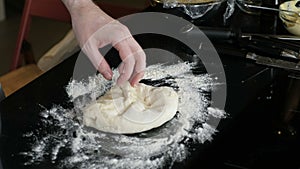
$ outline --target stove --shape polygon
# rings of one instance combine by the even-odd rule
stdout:
[[[296,105],[294,116],[289,116],[289,120],[285,120],[287,115],[283,113],[285,100],[292,86],[295,85],[292,91],[299,91],[298,82],[290,77],[295,74],[283,69],[260,65],[241,57],[235,57],[227,53],[219,53],[226,74],[226,85],[221,86],[227,88],[227,95],[225,109],[229,116],[220,122],[217,128],[218,132],[213,136],[213,140],[209,142],[194,144],[189,147],[190,153],[187,159],[181,162],[176,162],[171,168],[228,168],[232,169],[245,168],[300,168],[299,156],[294,155],[300,151],[299,124],[300,117]],[[1,123],[2,129],[0,140],[0,155],[3,169],[25,168],[60,168],[56,164],[46,160],[36,165],[30,166],[24,165],[25,159],[17,154],[27,149],[30,143],[21,138],[24,133],[39,127],[37,123],[40,119],[40,112],[50,108],[54,105],[60,105],[67,109],[73,106],[65,90],[72,76],[78,52],[66,60],[10,96],[0,102]],[[171,13],[188,19],[197,26],[205,26],[223,28],[237,27],[244,32],[253,32],[264,33],[272,31],[278,33],[285,33],[281,26],[274,28],[274,16],[269,14],[257,16],[249,16],[237,10],[227,23],[221,23],[222,17],[206,16],[219,19],[214,20],[203,18],[194,21],[177,9],[163,9],[159,5],[145,10],[150,11]],[[184,59],[187,54],[193,55],[191,50],[181,45],[177,41],[161,35],[146,34],[134,36],[143,48],[160,48],[171,51]],[[239,45],[231,41],[227,42],[211,41],[215,45],[227,45],[234,51],[239,49]],[[254,21],[259,24],[250,29],[250,21]],[[116,51],[112,51],[107,54],[107,59],[111,55],[115,55]],[[43,135],[42,128],[40,135]],[[245,17],[251,18],[249,21]],[[246,24],[241,23],[246,20]],[[110,63],[114,64],[112,59]]]

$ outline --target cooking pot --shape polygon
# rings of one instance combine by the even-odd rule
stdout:
[[[209,12],[210,13],[214,13],[219,10],[219,8],[223,2],[227,1],[225,0],[150,0],[152,5],[159,4],[163,4],[163,7],[166,8],[179,8],[183,9],[183,12],[190,16],[193,19],[197,19],[205,15]]]
[[[193,5],[208,4],[223,1],[221,0],[153,0],[154,2],[161,3],[171,3],[178,4]]]

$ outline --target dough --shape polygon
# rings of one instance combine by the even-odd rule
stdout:
[[[136,133],[146,131],[156,127],[158,127],[173,118],[176,113],[178,105],[178,95],[171,87],[154,87],[143,84],[139,84],[135,87],[132,87],[127,81],[122,87],[116,86],[112,87],[107,93],[91,104],[84,108],[83,113],[83,123],[87,126],[95,128],[102,131],[113,133],[121,133],[125,134]]]

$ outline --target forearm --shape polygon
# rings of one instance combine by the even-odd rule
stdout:
[[[93,4],[92,0],[62,0],[63,4],[64,3],[68,10],[72,10],[79,9],[85,6]]]
[[[85,9],[90,9],[88,10],[96,9],[99,13],[99,11],[104,15],[106,15],[97,5],[96,6],[92,0],[62,0],[62,1],[65,5],[72,17],[75,16],[80,15],[83,13],[81,12],[86,12]]]

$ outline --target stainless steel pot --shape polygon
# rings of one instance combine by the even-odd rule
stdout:
[[[213,12],[218,10],[220,6],[225,0],[150,0],[152,5],[159,4],[163,4],[163,7],[168,8],[179,8],[183,9],[183,12],[190,16],[192,19],[196,19],[201,17],[208,13],[209,12]]]
[[[188,5],[196,5],[207,4],[219,2],[222,0],[153,0],[154,2],[161,3],[177,3],[179,5],[183,5],[181,4]]]

